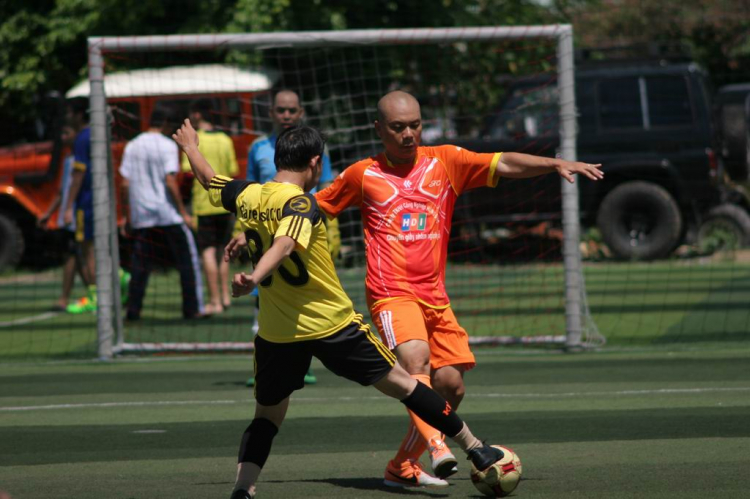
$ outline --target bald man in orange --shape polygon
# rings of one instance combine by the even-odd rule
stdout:
[[[465,394],[463,374],[475,366],[475,359],[469,347],[468,336],[453,314],[445,288],[445,268],[452,216],[456,200],[464,191],[485,186],[494,187],[501,177],[524,178],[556,172],[571,183],[579,173],[595,181],[603,177],[600,166],[517,153],[495,153],[477,154],[455,146],[421,147],[422,120],[419,103],[411,94],[394,90],[379,100],[375,129],[384,147],[384,152],[351,165],[326,189],[316,194],[319,207],[332,219],[349,206],[358,206],[361,210],[366,248],[366,294],[372,317],[384,342],[412,376],[441,393],[455,410]],[[410,412],[411,424],[398,452],[385,468],[385,484],[403,487],[435,484],[457,472],[457,460],[446,445],[441,434]],[[428,479],[418,460],[425,450],[429,450],[435,481]]]

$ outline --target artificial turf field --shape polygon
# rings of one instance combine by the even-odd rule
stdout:
[[[647,263],[625,262],[587,263],[585,267],[586,293],[593,321],[611,346],[680,345],[706,344],[712,346],[734,344],[750,348],[750,250],[737,255],[737,261],[700,259],[671,260]],[[457,317],[471,336],[513,336],[562,335],[565,331],[563,269],[560,263],[521,265],[473,265],[449,264],[446,272],[447,288]],[[61,274],[57,268],[42,272],[20,272],[0,277],[0,361],[27,361],[31,359],[90,358],[97,356],[95,317],[90,314],[78,316],[48,311],[59,294]],[[125,325],[125,341],[130,343],[155,342],[247,342],[249,325],[253,319],[253,308],[248,298],[239,299],[228,312],[205,321],[181,321],[178,273],[172,271],[152,273],[140,323]],[[363,288],[364,268],[338,269],[341,281],[359,311],[367,311]],[[78,288],[72,296],[82,296],[83,290]]]
[[[478,367],[467,375],[468,394],[459,411],[479,436],[513,447],[524,461],[524,479],[513,496],[521,498],[747,498],[750,487],[750,349],[679,350],[653,347],[649,349],[564,355],[551,352],[515,352],[504,349],[477,349]],[[243,385],[251,363],[247,357],[214,356],[89,362],[4,363],[0,371],[0,489],[8,491],[14,499],[53,498],[227,498],[231,491],[239,439],[253,413],[251,394]],[[479,497],[468,478],[468,463],[463,462],[449,489],[398,492],[381,486],[383,468],[403,436],[407,422],[402,406],[369,389],[341,380],[314,363],[320,382],[297,393],[259,483],[259,498]]]

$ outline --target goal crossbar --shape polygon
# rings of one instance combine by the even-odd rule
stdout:
[[[391,45],[425,43],[471,41],[486,41],[496,39],[549,38],[572,36],[572,26],[568,24],[558,25],[499,27],[431,28],[359,30],[288,32],[229,34],[173,35],[121,37],[90,37],[88,41],[89,49],[110,52],[127,52],[169,50],[210,50],[222,47],[231,48],[310,47],[340,44],[374,44]]]

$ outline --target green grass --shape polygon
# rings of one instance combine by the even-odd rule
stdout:
[[[593,321],[611,346],[676,345],[699,347],[748,343],[750,335],[750,263],[694,259],[644,263],[612,263],[586,264],[585,273],[587,295]],[[460,322],[471,336],[510,336],[563,335],[565,331],[563,273],[561,264],[513,265],[467,265],[449,264],[446,274],[448,292]],[[0,287],[0,359],[21,360],[44,358],[91,358],[97,353],[95,316],[44,315],[59,293],[59,270],[34,274],[24,273],[3,277]],[[125,327],[126,342],[146,342],[249,341],[253,310],[250,298],[238,300],[226,314],[203,321],[182,321],[180,311],[179,279],[175,272],[153,273],[144,305],[142,322]],[[366,311],[363,269],[340,269],[340,279],[360,311]],[[27,319],[40,319],[32,322],[18,323]]]
[[[459,411],[479,436],[513,447],[523,460],[525,476],[514,498],[745,498],[750,487],[750,348],[716,349],[704,351],[639,350],[568,355],[477,349],[478,366],[467,375],[467,396]],[[14,499],[55,498],[227,498],[232,487],[238,442],[253,413],[253,402],[244,382],[251,364],[247,357],[210,357],[102,362],[6,363],[0,370],[0,488],[9,491]],[[382,470],[403,436],[407,422],[402,406],[369,389],[336,377],[315,362],[319,383],[296,393],[259,484],[260,498],[479,497],[469,480],[466,462],[447,490],[398,493],[381,487]]]

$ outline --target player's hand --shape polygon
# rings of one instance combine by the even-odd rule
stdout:
[[[601,170],[601,164],[592,164],[560,160],[556,166],[558,173],[570,183],[574,183],[574,174],[580,174],[584,175],[590,179],[595,181],[603,178],[604,174]]]
[[[335,263],[340,258],[341,243],[341,236],[338,219],[328,220],[326,231],[328,246],[331,257]]]
[[[224,261],[228,262],[233,260],[238,257],[242,250],[247,247],[247,241],[244,232],[240,232],[230,240],[230,242],[225,246],[224,253]]]
[[[243,272],[235,274],[232,283],[232,297],[238,297],[243,296],[251,293],[256,286],[251,276]]]
[[[188,226],[186,227],[192,228],[193,226],[193,219],[190,214],[186,213],[185,213],[181,215],[183,222]]]
[[[69,225],[73,222],[73,210],[71,209],[67,209],[64,214],[63,221],[64,225],[68,226]]]
[[[199,142],[198,134],[192,126],[190,120],[186,118],[181,126],[172,137],[179,146],[184,150],[199,146]]]
[[[37,219],[37,227],[41,229],[46,229],[46,226],[50,217],[50,213],[46,213]]]
[[[119,231],[120,235],[124,238],[129,238],[132,232],[132,228],[128,219],[124,223],[119,226]]]

